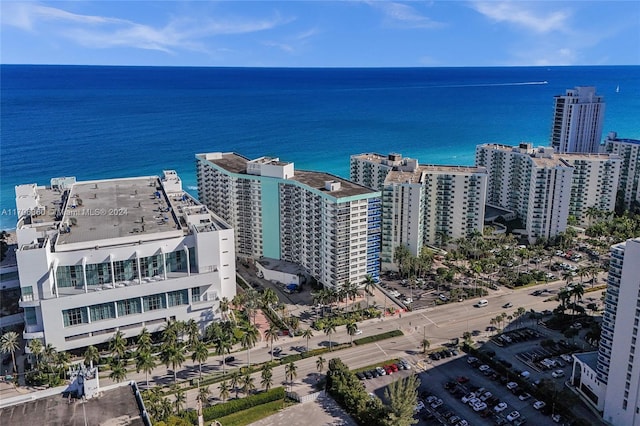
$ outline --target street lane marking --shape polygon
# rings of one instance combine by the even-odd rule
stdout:
[[[379,348],[377,349],[380,349],[386,357],[387,356],[388,356],[387,352],[377,343],[374,344]]]
[[[436,326],[437,327],[438,327],[440,326],[425,315],[422,312],[420,315],[432,324]]]

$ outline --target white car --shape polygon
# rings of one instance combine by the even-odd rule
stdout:
[[[362,334],[362,330],[358,329],[357,329],[354,334],[356,335],[360,335]]]
[[[504,402],[500,402],[494,407],[494,411],[497,412],[501,412],[507,409],[508,405]]]
[[[534,402],[533,407],[537,410],[539,410],[546,406],[546,403],[543,401],[538,400]]]
[[[467,403],[472,399],[476,397],[477,396],[473,393],[470,393],[470,394],[463,396],[461,400],[463,404],[464,403]]]
[[[415,408],[415,411],[422,411],[425,407],[425,405],[423,401],[418,401],[418,402]]]
[[[514,410],[515,411],[510,412],[508,416],[507,415],[507,420],[511,422],[519,418],[520,417],[520,413],[518,411]]]
[[[486,365],[482,365],[478,368],[479,370],[479,371],[483,372],[489,370],[490,368],[489,366],[485,364]]]
[[[489,391],[488,391],[484,393],[480,398],[483,402],[492,397],[494,395]]]
[[[516,389],[518,386],[519,385],[515,382],[510,382],[506,384],[507,389],[512,390]]]
[[[556,370],[552,373],[552,377],[557,378],[563,377],[565,375],[564,371],[559,369],[560,370]]]
[[[386,371],[381,367],[380,366],[376,367],[376,370],[380,376],[382,376],[386,375]]]
[[[443,405],[443,400],[439,398],[438,399],[434,401],[431,405],[431,407],[435,409]]]
[[[477,412],[481,411],[487,408],[487,404],[484,402],[481,401],[473,405],[473,410]]]
[[[573,359],[571,355],[567,354],[563,354],[560,356],[565,362],[569,363],[573,362]]]

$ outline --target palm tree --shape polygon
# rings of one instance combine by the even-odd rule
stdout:
[[[43,351],[43,347],[42,343],[40,339],[33,339],[29,341],[28,346],[29,350],[33,356],[33,360],[35,364],[35,368],[37,369],[42,351]]]
[[[263,293],[261,299],[261,303],[264,307],[269,308],[279,303],[279,300],[277,295],[273,289],[269,288],[267,288]]]
[[[209,386],[205,386],[207,387],[200,387],[198,390],[198,394],[197,399],[200,403],[203,408],[206,404],[207,404],[209,396],[211,395],[211,392]]]
[[[262,368],[261,371],[261,384],[265,390],[266,391],[268,391],[271,387],[273,383],[272,374],[272,368],[270,364],[269,363],[265,363]]]
[[[218,386],[220,397],[224,403],[229,397],[230,393],[230,389],[229,385],[226,380],[223,380]]]
[[[138,372],[143,371],[146,376],[146,384],[147,390],[149,387],[149,373],[152,372],[156,365],[155,359],[151,352],[137,352],[136,359],[136,371]]]
[[[350,345],[354,344],[353,343],[353,337],[356,333],[358,330],[358,326],[356,322],[352,320],[353,321],[349,321],[346,325],[346,330],[350,337]]]
[[[165,364],[168,369],[170,365],[173,372],[174,379],[174,383],[178,382],[177,381],[177,368],[181,366],[185,362],[184,347],[182,344],[176,343],[173,345],[163,345],[160,354],[160,358],[161,362]]]
[[[94,363],[97,365],[100,359],[100,355],[98,350],[95,346],[91,345],[92,346],[88,346],[84,353],[84,361],[85,365],[92,367],[93,367]]]
[[[259,332],[255,325],[250,324],[250,325],[246,327],[242,336],[241,341],[242,347],[247,349],[247,362],[249,368],[250,366],[250,349],[255,346],[258,340]]]
[[[59,374],[61,378],[66,378],[66,371],[71,360],[71,356],[69,352],[63,351],[57,353],[55,359],[56,368],[58,369]],[[125,364],[123,363],[123,369]],[[125,372],[126,374],[126,369]]]
[[[192,318],[185,323],[184,328],[187,334],[188,338],[188,345],[191,350],[195,350],[194,349],[200,340],[200,329],[197,322]]]
[[[426,338],[422,340],[421,345],[423,350],[423,354],[426,353],[427,350],[430,346],[430,342]]]
[[[293,380],[297,377],[297,368],[293,361],[291,362],[285,366],[285,380],[289,380],[290,384],[290,391],[292,391]]]
[[[330,320],[326,322],[323,330],[329,339],[329,348],[331,352],[332,346],[331,336],[336,330],[336,326],[334,321]]]
[[[202,364],[208,359],[209,353],[208,349],[205,343],[201,341],[197,341],[197,342],[193,348],[192,359],[193,362],[198,362],[199,366],[199,378],[202,379]]]
[[[368,308],[370,304],[369,301],[369,296],[371,295],[375,295],[374,291],[375,289],[375,281],[371,275],[367,274],[365,277],[364,282],[364,288],[367,298],[367,306]]]
[[[256,388],[254,383],[254,379],[251,375],[251,374],[250,370],[246,370],[244,374],[241,379],[242,387],[241,389],[244,394],[247,395]]]
[[[119,329],[113,336],[109,343],[109,349],[113,357],[119,359],[123,357],[126,351],[127,345],[127,341],[122,332]]]
[[[57,351],[53,345],[49,343],[44,348],[42,353],[42,357],[45,364],[49,364],[53,363],[56,357],[57,353]]]
[[[176,415],[177,414],[179,414],[182,410],[186,400],[185,392],[178,386],[174,384],[173,386],[172,384],[171,390],[174,394],[174,401],[173,403]]]
[[[313,333],[311,329],[309,327],[302,332],[302,337],[306,339],[307,345],[306,350],[308,353],[309,349],[309,341],[312,336],[313,338]]]
[[[18,372],[15,359],[15,353],[19,348],[20,346],[18,333],[11,331],[4,333],[0,338],[0,351],[3,353],[10,353],[12,358],[13,368],[14,374]]]
[[[152,347],[152,340],[151,333],[144,327],[138,337],[136,342],[137,346],[136,351],[139,352],[150,352]]]
[[[220,300],[219,305],[219,309],[222,315],[222,319],[227,319],[227,315],[226,315],[228,311],[230,306],[230,302],[227,297],[224,297]]]
[[[570,292],[570,293],[574,298],[574,303],[576,303],[580,300],[582,300],[582,298],[585,292],[584,286],[580,283],[579,284],[575,284]]]
[[[316,361],[316,367],[319,372],[322,372],[322,369],[323,371],[326,360],[321,356],[319,356]]]
[[[222,332],[218,339],[214,343],[216,353],[218,356],[222,355],[223,375],[225,374],[226,363],[225,358],[225,354],[229,354],[232,346],[230,334],[226,332]]]
[[[239,386],[241,378],[240,373],[237,369],[231,373],[230,374],[230,385],[233,390],[235,390],[236,394],[236,398],[238,398],[239,390],[240,392]]]
[[[265,338],[270,342],[271,354],[271,363],[273,360],[273,342],[278,340],[278,336],[279,330],[274,324],[271,324],[269,328],[265,330]]]
[[[114,381],[118,383],[126,379],[126,369],[123,362],[118,359],[111,363],[110,368],[111,366],[111,373],[109,374],[109,378]]]

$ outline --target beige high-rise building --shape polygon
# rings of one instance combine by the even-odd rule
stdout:
[[[616,154],[620,156],[622,161],[618,189],[618,196],[617,201],[622,209],[629,210],[640,211],[640,140],[619,138],[615,132],[610,132],[604,142],[603,151],[607,153]]]

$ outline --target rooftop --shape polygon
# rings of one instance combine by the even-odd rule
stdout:
[[[84,401],[80,400],[70,401],[59,394],[54,396],[42,398],[0,409],[1,424],[9,425],[53,425],[76,426],[94,425],[107,426],[144,426],[131,386],[121,386],[104,392],[99,396]]]
[[[157,177],[142,177],[136,178],[105,180],[75,183],[71,188],[62,218],[63,225],[56,245],[128,237],[134,234],[146,235],[176,230],[180,228],[175,215],[171,212],[170,203],[164,191],[160,181]]]
[[[578,353],[573,354],[574,357],[584,364],[590,367],[594,371],[596,371],[597,367],[598,351],[594,351],[590,352]]]

